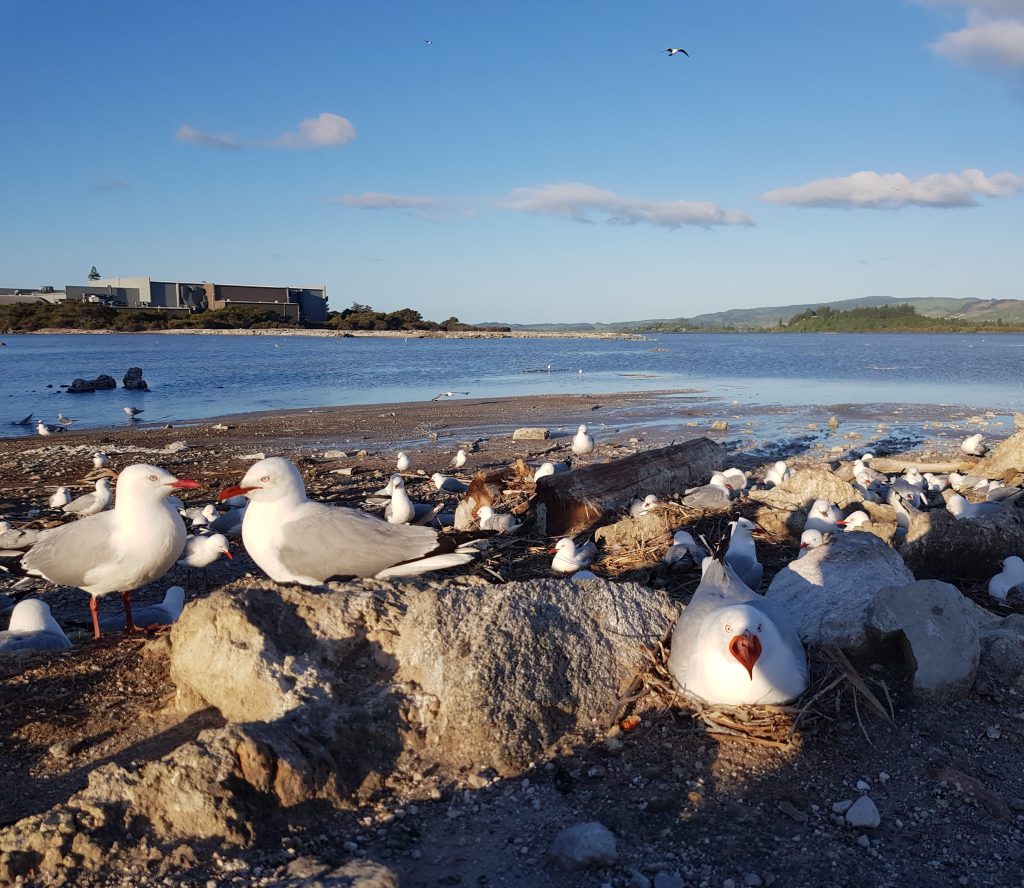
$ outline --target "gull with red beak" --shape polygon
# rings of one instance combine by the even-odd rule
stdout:
[[[808,679],[806,656],[798,635],[783,615],[769,602],[748,588],[725,562],[716,557],[707,562],[702,579],[690,602],[678,619],[673,634],[668,669],[678,687],[684,694],[709,704],[724,705],[780,704],[792,701],[806,690]]]
[[[454,536],[443,536],[431,528],[388,523],[360,511],[309,501],[300,472],[288,459],[272,456],[259,461],[249,468],[239,485],[221,491],[220,500],[243,494],[249,501],[242,524],[242,539],[247,551],[260,568],[275,582],[317,586],[335,577],[378,577],[411,576],[468,563],[479,553],[471,542],[460,545]]]
[[[730,523],[731,533],[729,545],[725,557],[726,562],[750,589],[757,590],[761,584],[763,576],[763,566],[758,562],[753,534],[761,529],[758,525],[748,519],[741,517]]]
[[[40,576],[54,584],[80,588],[91,596],[89,605],[92,617],[95,638],[100,638],[97,598],[111,592],[120,592],[125,609],[126,631],[135,631],[130,598],[132,592],[162,577],[182,554],[187,536],[184,521],[167,499],[174,491],[201,487],[198,481],[177,478],[162,468],[138,463],[124,469],[117,478],[115,507],[43,533],[22,560],[22,567],[30,574]]]
[[[714,472],[706,485],[686,490],[680,501],[684,506],[697,509],[723,509],[728,507],[733,495],[733,488],[727,477],[722,472]]]

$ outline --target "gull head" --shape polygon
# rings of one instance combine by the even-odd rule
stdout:
[[[581,424],[578,429],[577,434],[582,435],[587,434],[588,428],[586,424]]]
[[[760,526],[746,518],[740,517],[734,521],[728,522],[732,529],[732,535],[738,531],[747,532],[751,534],[761,530]]]
[[[117,476],[116,489],[119,497],[127,496],[133,499],[158,501],[170,495],[175,491],[185,489],[196,489],[201,486],[198,481],[187,479],[179,479],[164,469],[146,464],[136,464],[126,468]],[[97,490],[109,489],[109,479],[101,478],[96,481]]]
[[[13,632],[38,632],[48,630],[62,631],[52,616],[48,604],[38,599],[27,599],[16,604],[10,616],[9,630]]]
[[[762,653],[762,639],[765,634],[766,621],[763,613],[752,607],[742,604],[720,609],[711,615],[704,629],[705,638],[709,638],[711,645],[716,653],[728,662],[730,659],[739,663],[753,681],[753,669]]]
[[[814,529],[810,529],[802,532],[800,539],[799,547],[802,551],[809,549],[816,548],[824,544],[825,540],[825,536],[821,531]]]
[[[305,489],[301,475],[293,463],[283,457],[270,457],[256,462],[250,467],[239,484],[222,490],[218,497],[220,502],[235,496],[244,495],[252,502],[271,502],[288,498],[305,499]]]
[[[551,554],[558,554],[567,558],[571,558],[575,556],[576,552],[576,547],[574,541],[570,538],[561,538],[553,548],[549,550]]]

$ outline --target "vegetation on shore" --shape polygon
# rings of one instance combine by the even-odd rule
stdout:
[[[807,310],[791,318],[788,323],[777,325],[769,329],[773,332],[1024,332],[1024,323],[1004,323],[1000,320],[992,321],[970,321],[953,318],[931,318],[919,314],[914,306],[907,304],[898,304],[857,308],[846,311],[833,310],[826,306]]]
[[[0,332],[30,332],[47,329],[109,330],[117,332],[138,332],[183,329],[264,329],[270,328],[403,331],[472,331],[507,330],[507,327],[478,327],[461,323],[455,316],[439,323],[423,319],[419,312],[408,308],[388,313],[374,311],[370,306],[357,304],[340,312],[330,312],[326,323],[304,323],[282,316],[275,309],[244,306],[234,306],[218,311],[208,311],[191,314],[171,313],[152,308],[138,309],[122,309],[89,303],[66,301],[55,304],[45,303],[18,303],[0,306]]]

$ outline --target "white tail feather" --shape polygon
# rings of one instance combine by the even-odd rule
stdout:
[[[462,565],[468,563],[479,554],[475,542],[460,545],[454,552],[425,558],[384,569],[374,576],[378,579],[385,579],[393,577],[414,576],[431,571]]]

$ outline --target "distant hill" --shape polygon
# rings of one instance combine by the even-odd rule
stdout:
[[[652,319],[606,323],[557,323],[526,325],[502,324],[516,330],[538,330],[561,331],[569,330],[654,332],[675,329],[712,328],[755,329],[775,326],[811,309],[827,307],[835,311],[850,311],[854,309],[904,304],[911,305],[919,315],[931,318],[948,318],[972,322],[1003,320],[1004,324],[1024,322],[1024,300],[986,300],[974,298],[902,298],[882,296],[871,296],[845,300],[728,310],[697,315],[689,318]]]

